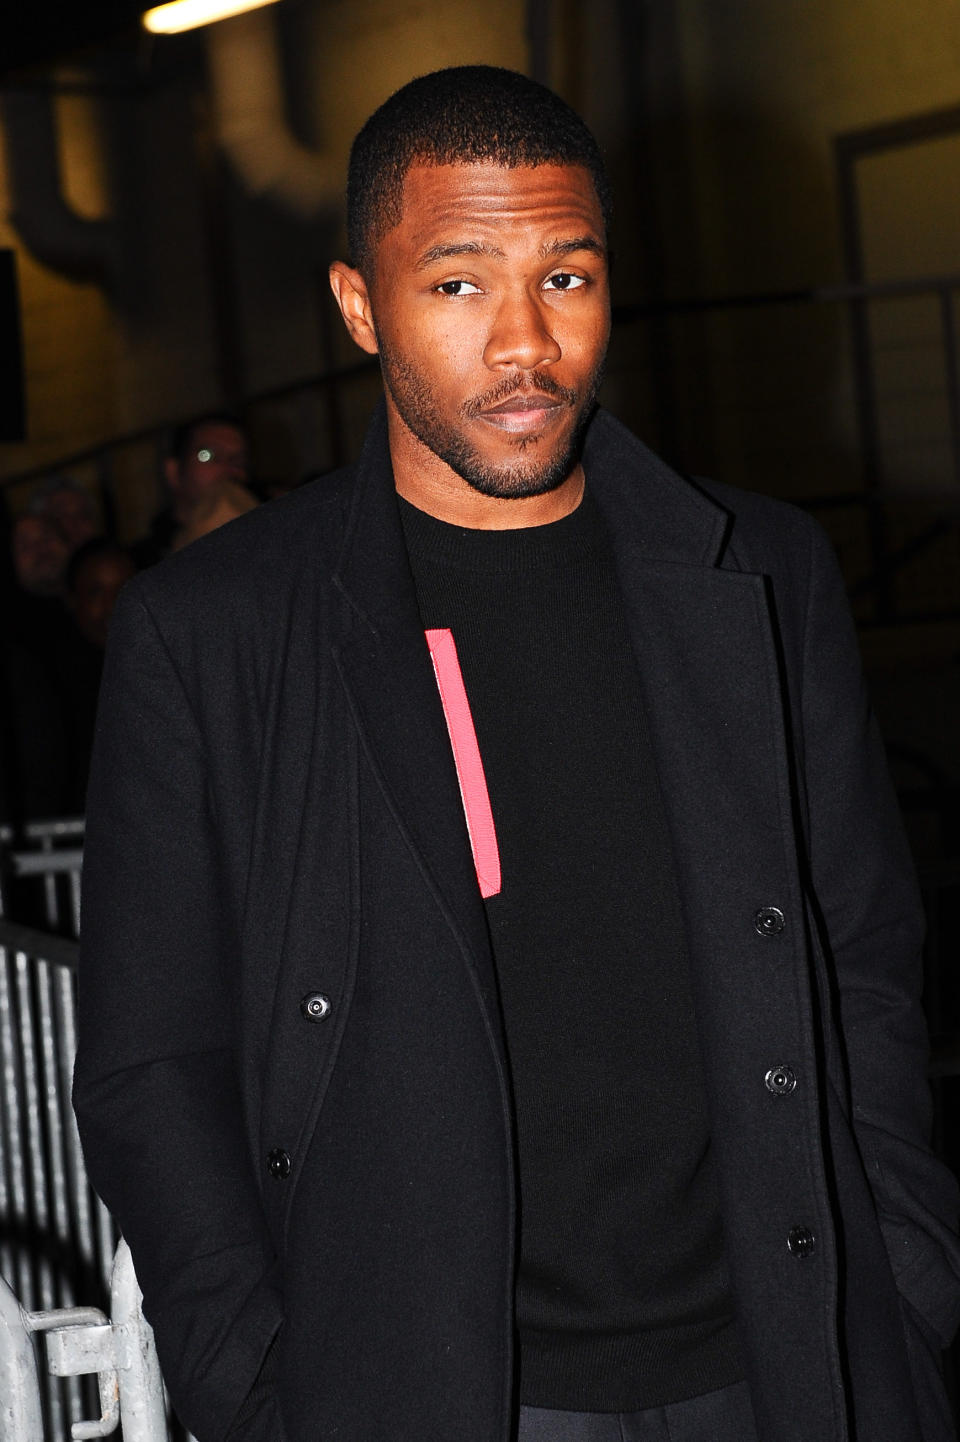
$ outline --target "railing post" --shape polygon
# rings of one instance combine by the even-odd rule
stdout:
[[[98,1376],[101,1418],[74,1422],[71,1429],[74,1442],[108,1436],[122,1423],[124,1442],[167,1442],[168,1435],[163,1386],[151,1328],[142,1313],[141,1298],[128,1246],[121,1240],[114,1263],[110,1321],[96,1308],[76,1307],[26,1313],[7,1284],[0,1280],[0,1442],[40,1442],[44,1436],[38,1371],[30,1333],[46,1333],[47,1368],[54,1377]]]
[[[39,1381],[33,1344],[28,1330],[26,1316],[9,1286],[0,1278],[0,1442],[35,1442],[43,1437],[43,1429]]]
[[[67,1376],[98,1372],[102,1415],[99,1421],[73,1423],[72,1433],[76,1442],[108,1435],[122,1422],[124,1442],[168,1442],[163,1387],[151,1327],[142,1314],[141,1297],[128,1246],[121,1239],[114,1262],[110,1322],[98,1314],[82,1318],[78,1309],[58,1315],[49,1312],[36,1320],[48,1333],[48,1367],[54,1375]]]
[[[153,1338],[153,1331],[142,1312],[142,1300],[129,1248],[122,1239],[118,1246],[113,1271],[111,1309],[120,1386],[121,1415],[124,1442],[165,1442],[167,1431],[163,1384]]]

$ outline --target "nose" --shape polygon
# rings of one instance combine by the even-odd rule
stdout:
[[[551,317],[536,296],[525,291],[505,298],[499,307],[484,349],[484,362],[489,368],[510,367],[528,370],[559,360],[562,354],[560,346],[552,334],[550,323]]]

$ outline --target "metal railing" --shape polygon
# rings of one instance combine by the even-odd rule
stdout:
[[[0,1434],[5,1442],[38,1442],[51,1434],[44,1424],[45,1402],[52,1379],[96,1376],[100,1417],[75,1417],[70,1428],[74,1442],[111,1435],[121,1424],[124,1442],[167,1442],[168,1430],[164,1391],[151,1329],[142,1312],[140,1295],[128,1246],[120,1242],[112,1270],[109,1319],[99,1308],[77,1307],[38,1312],[24,1309],[8,1285],[0,1279]],[[35,1339],[45,1337],[45,1364],[42,1350]]]
[[[0,919],[0,1272],[27,1311],[47,1312],[75,1306],[78,1300],[99,1301],[108,1296],[117,1234],[110,1215],[89,1184],[70,1098],[76,1041],[76,942]],[[44,1398],[46,1436],[56,1442],[69,1435],[68,1422],[80,1419],[89,1403],[76,1377],[61,1384],[50,1379]]]
[[[79,937],[81,881],[85,820],[81,817],[28,822],[16,843],[11,828],[0,828],[0,915],[23,914],[23,897],[13,898],[12,893],[36,882],[38,890],[28,899],[27,914],[31,921],[41,922],[53,934]]]
[[[5,1442],[65,1442],[109,1434],[121,1420],[125,1442],[165,1442],[186,1437],[175,1418],[167,1421],[151,1330],[143,1318],[131,1259],[111,1217],[88,1181],[71,1101],[73,1065],[76,1048],[76,990],[78,942],[0,918],[0,1438]],[[77,840],[83,824],[73,821],[40,824],[32,840]],[[52,846],[34,854],[56,873],[64,857],[75,859],[76,847],[58,853]],[[48,1332],[45,1367],[34,1336]],[[99,1394],[101,1419],[90,1421]],[[45,874],[42,868],[28,867],[24,875]]]

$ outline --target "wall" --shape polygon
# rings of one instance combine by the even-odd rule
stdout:
[[[523,10],[507,0],[424,0],[406,5],[377,0],[326,0],[323,5],[289,2],[263,14],[278,35],[286,110],[296,141],[330,170],[332,202],[307,215],[253,190],[218,146],[203,34],[124,46],[4,88],[0,119],[0,243],[17,251],[24,338],[29,435],[26,443],[0,445],[0,480],[119,435],[166,424],[206,408],[239,405],[245,398],[358,359],[334,322],[325,266],[341,245],[341,194],[350,139],[368,112],[413,74],[450,63],[480,61],[526,67]],[[332,462],[325,405],[312,396],[258,408],[255,425],[258,459],[267,479],[290,479]],[[113,459],[123,532],[136,534],[157,503],[157,447],[154,439],[123,447]],[[376,386],[361,380],[345,411],[343,446],[353,446]],[[9,492],[15,507],[23,503],[28,487]],[[86,465],[78,473],[93,486],[96,470]]]

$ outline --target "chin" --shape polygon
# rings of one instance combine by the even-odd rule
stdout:
[[[528,474],[470,473],[461,475],[471,488],[484,496],[507,499],[522,499],[543,495],[555,490],[567,479],[572,466],[556,472],[552,470],[546,473]]]
[[[506,499],[522,499],[543,495],[555,490],[566,481],[578,463],[579,457],[578,447],[571,445],[557,452],[553,457],[542,460],[537,464],[499,464],[486,461],[475,453],[467,454],[450,454],[442,457],[472,489],[485,496]]]

